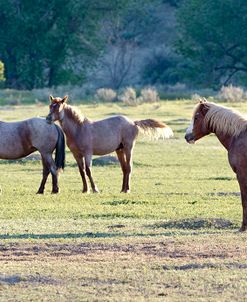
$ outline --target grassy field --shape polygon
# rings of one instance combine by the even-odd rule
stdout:
[[[80,105],[81,112],[93,120],[117,114],[124,114],[134,119],[156,118],[166,122],[172,127],[175,133],[175,139],[163,141],[153,141],[140,137],[134,150],[134,169],[132,179],[132,193],[125,195],[120,193],[122,174],[118,165],[102,166],[93,166],[93,175],[101,193],[83,195],[79,173],[70,153],[67,149],[67,166],[60,178],[61,194],[51,195],[51,183],[50,178],[44,196],[35,195],[41,179],[41,165],[39,161],[22,160],[18,162],[0,161],[0,184],[1,188],[0,203],[0,301],[246,301],[247,271],[247,259],[246,234],[239,233],[242,212],[237,181],[228,164],[226,152],[214,136],[210,135],[192,146],[187,144],[184,139],[184,132],[189,123],[194,105],[192,101],[174,102],[155,104],[147,104],[136,107],[126,107],[116,104]],[[1,120],[9,121],[18,120],[34,116],[46,116],[48,107],[27,105],[18,107],[0,107]],[[247,103],[233,105],[241,111],[247,113]]]

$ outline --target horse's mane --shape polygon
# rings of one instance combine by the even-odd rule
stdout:
[[[206,102],[205,104],[208,108],[208,110],[205,116],[205,122],[209,127],[209,128],[213,130],[213,132],[219,132],[225,134],[227,134],[233,136],[239,136],[241,132],[245,131],[247,128],[247,117],[243,115],[239,112],[235,110],[216,104],[212,102]]]
[[[79,109],[76,108],[66,104],[64,108],[65,111],[67,116],[74,121],[79,124],[83,124],[86,121],[90,121],[87,118],[83,116],[79,110]]]

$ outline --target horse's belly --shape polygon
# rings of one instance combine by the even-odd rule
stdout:
[[[93,148],[93,154],[96,155],[103,155],[111,153],[115,151],[119,147],[120,143],[118,144],[113,144],[109,145],[105,144],[96,146]]]
[[[16,142],[12,144],[1,142],[0,147],[0,158],[3,159],[17,159],[25,156],[31,153],[32,152],[31,150],[27,150],[24,148],[23,148],[22,144],[20,144]]]
[[[7,149],[1,150],[1,147],[0,149],[0,159],[18,159],[23,157],[31,153],[31,149],[30,152],[24,152],[23,148],[22,150],[11,150]]]

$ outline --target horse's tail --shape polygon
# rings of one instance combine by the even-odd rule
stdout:
[[[64,169],[65,165],[65,139],[64,134],[62,130],[58,125],[54,124],[56,128],[58,133],[58,137],[55,149],[55,162],[57,169]]]
[[[173,132],[171,128],[164,123],[153,119],[145,119],[147,120],[134,121],[135,125],[136,125],[142,134],[148,135],[156,139],[161,138],[169,138],[173,136]]]

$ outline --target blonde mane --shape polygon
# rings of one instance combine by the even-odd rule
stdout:
[[[216,104],[212,102],[206,102],[205,104],[208,108],[208,110],[205,116],[204,120],[207,125],[212,131],[237,137],[238,136],[244,131],[247,129],[247,118],[239,112],[235,110]]]
[[[76,108],[66,104],[64,108],[65,111],[67,116],[71,119],[77,123],[81,125],[82,124],[86,121],[90,121],[87,118],[83,116],[79,110],[79,109]]]

